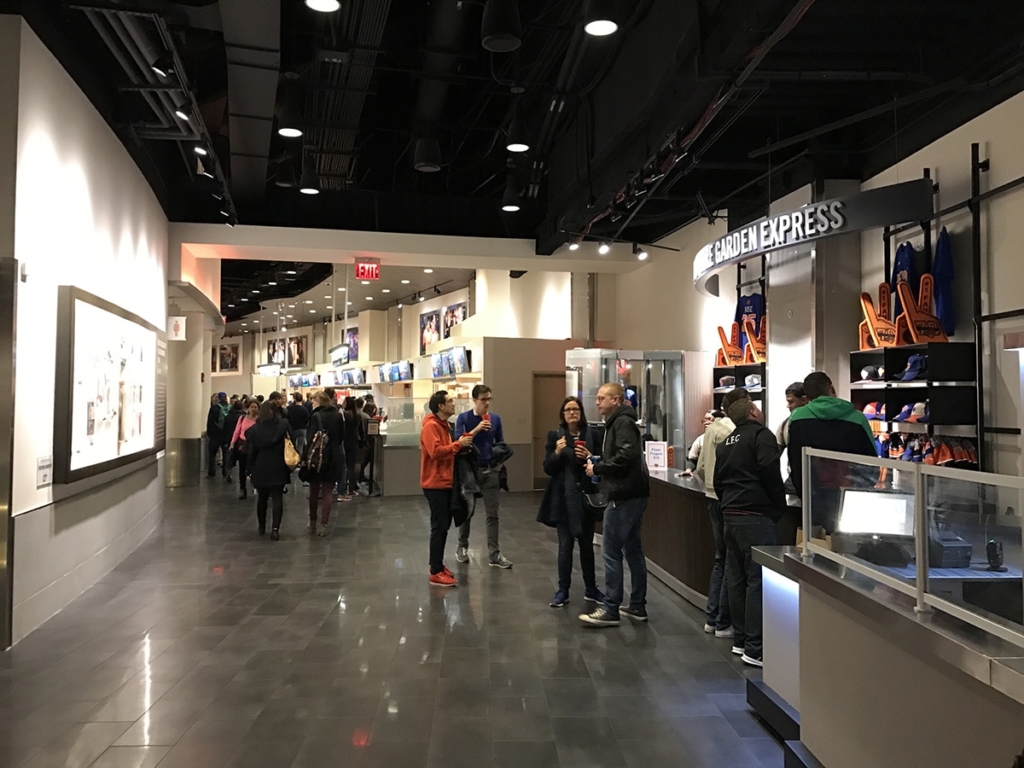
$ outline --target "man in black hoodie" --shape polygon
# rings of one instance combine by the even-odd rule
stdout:
[[[735,632],[732,651],[741,657],[743,662],[752,666],[762,667],[762,567],[753,561],[752,547],[774,545],[777,539],[776,524],[786,506],[784,486],[780,470],[780,454],[775,436],[764,424],[764,416],[751,399],[744,399],[731,404],[728,415],[737,427],[717,448],[713,483],[724,516],[727,557],[726,570],[731,617]]]
[[[605,566],[605,602],[589,613],[580,614],[580,620],[591,626],[614,626],[620,624],[620,613],[637,622],[647,622],[646,602],[647,570],[640,535],[643,514],[649,494],[649,480],[643,455],[636,411],[626,401],[622,385],[610,382],[599,389],[596,401],[597,409],[605,419],[605,432],[601,457],[591,457],[586,470],[588,477],[600,476],[603,490],[609,501],[604,513],[602,547]],[[628,606],[620,608],[623,597],[623,556],[629,565],[632,589]]]

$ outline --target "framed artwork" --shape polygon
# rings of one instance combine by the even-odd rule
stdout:
[[[288,368],[301,368],[308,366],[307,351],[307,336],[296,336],[287,338],[287,344],[286,355]]]
[[[346,332],[346,339],[345,343],[349,345],[349,361],[359,360],[359,328],[349,328]]]
[[[283,338],[267,340],[267,347],[266,364],[278,364],[285,368],[286,360],[286,340]]]
[[[443,334],[444,339],[450,338],[451,334],[451,329],[465,320],[468,315],[468,302],[460,302],[460,303],[446,307],[442,318]]]
[[[59,289],[54,436],[54,483],[70,483],[132,462],[163,449],[163,425],[157,425],[158,401],[158,330],[141,318],[111,303],[75,287],[64,286]]]
[[[218,364],[215,370],[220,373],[236,373],[240,370],[239,363],[239,343],[228,343],[219,345],[217,359]]]
[[[216,373],[218,370],[218,350],[216,345],[213,345],[211,349],[211,373]]]
[[[421,356],[425,355],[427,346],[441,339],[441,313],[438,309],[420,315],[420,346],[419,353]]]

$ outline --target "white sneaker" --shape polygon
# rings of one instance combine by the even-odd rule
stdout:
[[[731,626],[721,630],[714,630],[715,638],[733,638],[735,634],[735,629]]]
[[[740,656],[744,656],[744,648],[737,646],[733,646],[731,650],[732,654]]]
[[[705,633],[711,634],[716,632],[714,625],[709,623],[705,623],[703,628]]]
[[[763,668],[763,663],[762,659],[753,658],[749,656],[744,653],[741,657],[741,661],[746,664],[752,666],[759,668]]]

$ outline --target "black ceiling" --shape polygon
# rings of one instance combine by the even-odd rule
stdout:
[[[1024,87],[1024,4],[1017,0],[694,0],[620,0],[620,32],[607,38],[592,38],[581,31],[583,0],[518,0],[524,45],[514,54],[490,54],[480,44],[482,0],[344,0],[338,13],[318,14],[298,0],[36,0],[22,3],[0,0],[0,9],[18,7],[59,56],[136,158],[173,220],[219,222],[214,180],[197,177],[188,142],[165,140],[178,126],[156,132],[152,93],[137,90],[143,74],[121,64],[126,44],[110,31],[130,16],[153,49],[161,51],[169,39],[177,50],[241,224],[536,238],[538,253],[549,253],[577,233],[650,242],[721,206],[742,217],[762,214],[768,199],[818,177],[868,178]],[[512,157],[503,145],[518,90],[518,106],[532,136],[532,151]],[[425,135],[439,140],[442,171],[428,175],[413,170],[414,141]],[[303,163],[317,167],[324,192],[309,197],[277,184],[301,172]],[[276,117],[286,105],[300,113],[305,136],[288,140],[276,136]],[[509,171],[525,201],[519,214],[501,213],[500,204]]]

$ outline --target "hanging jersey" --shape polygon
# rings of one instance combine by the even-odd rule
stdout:
[[[751,320],[756,331],[760,333],[760,324],[764,311],[763,298],[760,293],[741,295],[737,303],[735,321],[739,324],[740,332],[740,341],[739,346],[741,350],[745,349],[748,340],[744,328],[744,320]]]
[[[899,316],[903,310],[897,289],[898,282],[903,281],[907,282],[916,301],[918,295],[919,279],[916,261],[916,252],[910,243],[903,243],[897,249],[890,281],[890,287],[894,300],[894,310],[893,319]]]
[[[955,317],[953,303],[953,281],[955,274],[950,238],[947,230],[943,226],[936,243],[932,267],[932,275],[934,279],[934,312],[947,336],[953,336],[955,328]]]

